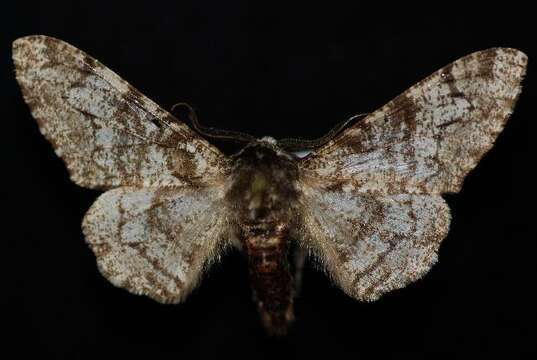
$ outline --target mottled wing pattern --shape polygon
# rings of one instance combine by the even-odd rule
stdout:
[[[184,187],[138,188],[125,187],[111,190],[100,196],[87,213],[83,222],[83,231],[87,241],[95,253],[101,273],[116,286],[123,287],[136,294],[144,294],[162,303],[177,303],[186,297],[192,288],[196,286],[205,265],[214,259],[220,249],[227,243],[229,226],[226,219],[225,209],[214,188],[203,189],[186,186]]]
[[[465,176],[491,147],[513,109],[521,88],[520,84],[525,72],[527,57],[515,49],[496,48],[474,53],[448,65],[412,87],[381,108],[347,130],[301,162],[301,202],[304,221],[302,230],[295,235],[316,253],[331,275],[348,294],[361,300],[374,300],[387,291],[402,287],[424,275],[435,261],[441,240],[447,235],[450,219],[449,210],[441,197],[442,193],[459,191]]]
[[[379,196],[354,190],[345,192],[312,187],[303,187],[303,228],[297,236],[318,256],[334,280],[346,293],[355,298],[366,301],[374,301],[386,292],[403,287],[409,283],[422,277],[437,260],[437,251],[443,238],[447,235],[450,220],[449,209],[441,196],[414,194],[384,195]]]
[[[218,250],[226,244],[228,225],[221,194],[227,182],[228,160],[218,150],[196,135],[187,127],[94,59],[81,51],[59,40],[43,36],[30,36],[14,41],[13,52],[17,79],[41,131],[54,147],[56,154],[64,160],[74,182],[89,188],[113,189],[99,197],[84,218],[83,231],[87,241],[96,255],[100,271],[114,284],[137,294],[145,294],[161,302],[177,302],[183,299],[197,283],[204,266],[214,258]]]
[[[375,112],[345,131],[338,137],[307,158],[301,165],[303,169],[309,176],[322,178],[326,182],[382,193],[425,193],[436,194],[459,191],[465,176],[492,146],[512,111],[521,89],[520,83],[525,73],[527,58],[522,52],[507,48],[495,48],[470,54],[441,69],[415,85]]]
[[[186,183],[212,183],[227,169],[225,159],[218,150],[194,134],[191,130],[96,60],[67,43],[53,38],[38,35],[17,39],[13,44],[13,56],[17,78],[25,100],[29,105],[42,133],[52,143],[57,155],[65,161],[73,181],[82,186],[103,189],[121,186],[149,186],[180,185]]]

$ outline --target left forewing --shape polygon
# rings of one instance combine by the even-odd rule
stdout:
[[[371,301],[375,300],[388,291],[401,288],[425,275],[436,261],[440,244],[447,234],[450,220],[449,208],[440,196],[403,194],[399,195],[374,196],[370,194],[353,192],[333,191],[304,187],[301,198],[303,226],[294,236],[313,251],[335,282],[349,295],[360,300]]]
[[[106,189],[121,186],[161,186],[180,185],[185,183],[202,185],[219,182],[227,169],[226,159],[217,149],[198,136],[185,125],[92,57],[78,49],[60,40],[45,36],[34,35],[17,39],[13,44],[13,58],[18,82],[25,100],[29,106],[42,134],[51,142],[57,154],[65,163],[74,182],[84,187]]]

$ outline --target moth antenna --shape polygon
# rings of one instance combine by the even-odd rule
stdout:
[[[201,135],[207,138],[212,138],[230,140],[242,143],[248,143],[253,141],[256,139],[252,135],[242,132],[218,129],[211,127],[207,127],[200,124],[199,120],[195,111],[191,105],[184,102],[180,102],[175,104],[171,108],[171,113],[175,110],[180,107],[185,107],[188,111],[188,118],[194,129],[197,132]]]
[[[279,146],[283,148],[288,151],[297,151],[307,149],[314,149],[319,147],[325,144],[332,139],[348,126],[348,124],[357,118],[362,118],[368,115],[368,113],[360,113],[352,116],[345,120],[340,122],[333,127],[329,132],[322,136],[318,138],[314,139],[306,139],[286,138],[277,140]]]

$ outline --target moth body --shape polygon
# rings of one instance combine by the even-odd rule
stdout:
[[[72,180],[82,187],[104,190],[83,218],[82,228],[86,241],[95,254],[99,270],[112,284],[163,303],[180,303],[199,283],[203,273],[225,248],[234,243],[247,255],[255,300],[266,330],[273,335],[284,335],[293,317],[293,298],[298,287],[303,259],[299,251],[291,263],[292,250],[306,249],[346,294],[362,301],[373,301],[424,276],[437,260],[441,241],[447,237],[451,216],[442,194],[459,192],[465,177],[494,143],[514,108],[526,69],[527,55],[513,48],[493,48],[472,53],[436,71],[360,121],[342,123],[319,140],[275,139],[267,137],[256,140],[243,134],[235,138],[250,142],[238,153],[230,158],[201,137],[208,130],[193,124],[193,130],[86,53],[58,39],[40,35],[18,38],[13,44],[13,58],[17,81],[42,134],[47,138],[66,165]],[[313,150],[307,157],[299,158],[287,152],[297,148]],[[229,132],[212,129],[214,138],[232,138]]]
[[[269,138],[259,140],[250,144],[234,157],[234,177],[228,203],[236,205],[233,213],[238,214],[239,236],[242,248],[248,258],[249,268],[254,296],[263,324],[270,334],[283,335],[293,318],[293,279],[289,257],[291,241],[289,231],[293,226],[294,213],[292,205],[297,196],[296,184],[298,170],[294,156],[278,148]]]

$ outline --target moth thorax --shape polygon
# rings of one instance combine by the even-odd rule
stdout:
[[[297,163],[285,153],[281,153],[276,149],[262,143],[245,148],[237,157],[235,182],[229,194],[241,213],[242,220],[249,222],[269,222],[274,223],[279,222],[290,207],[296,197],[295,187],[297,176]]]

